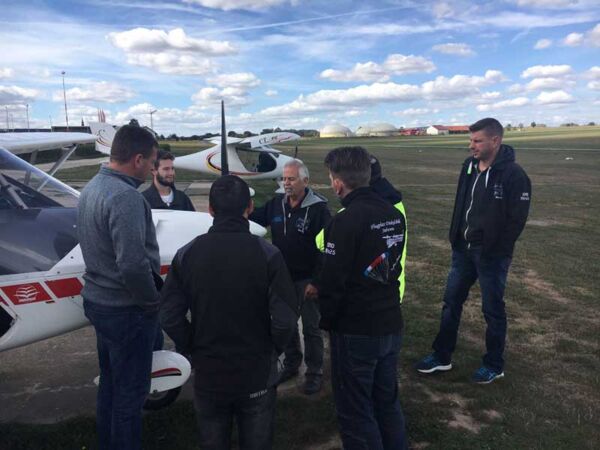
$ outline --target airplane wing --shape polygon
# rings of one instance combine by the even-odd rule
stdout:
[[[254,151],[266,151],[274,153],[280,153],[279,151],[270,147],[270,145],[301,139],[301,137],[295,133],[283,132],[276,133],[270,133],[246,138],[235,144],[236,147],[240,147],[245,150]]]
[[[96,140],[96,136],[92,134],[73,132],[18,132],[9,132],[7,133],[0,133],[0,147],[4,148],[12,153],[17,155],[36,151],[42,151],[68,147],[75,144],[81,144],[94,143]]]

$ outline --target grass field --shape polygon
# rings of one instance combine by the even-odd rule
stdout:
[[[419,376],[411,366],[429,351],[439,323],[441,300],[449,265],[450,251],[447,236],[459,167],[466,156],[467,136],[329,139],[300,140],[298,156],[308,164],[316,188],[330,198],[332,211],[339,205],[331,192],[322,162],[325,152],[339,145],[362,145],[381,159],[384,174],[403,193],[409,224],[407,279],[407,293],[404,301],[405,337],[400,370],[400,391],[412,448],[438,449],[600,449],[600,315],[598,311],[600,242],[600,127],[583,127],[559,129],[539,129],[508,133],[504,141],[517,149],[517,161],[526,169],[533,183],[533,201],[528,224],[517,245],[505,295],[509,319],[505,379],[484,387],[469,384],[469,376],[479,365],[484,349],[484,328],[479,291],[474,289],[465,307],[453,371],[439,376]],[[279,397],[275,448],[337,448],[336,425],[329,387],[321,397],[307,398],[295,393]],[[84,418],[49,426],[0,425],[0,448],[94,448],[93,418]],[[193,410],[190,403],[180,402],[167,410],[146,416],[145,448],[194,449]],[[86,179],[98,169],[65,170],[58,175],[67,180]],[[268,181],[255,185],[259,205],[272,193],[274,184]],[[198,178],[192,173],[178,173],[180,180]],[[192,149],[173,147],[176,152],[188,152]],[[283,147],[284,152],[290,154],[294,146]]]

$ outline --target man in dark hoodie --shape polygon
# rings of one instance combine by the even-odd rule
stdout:
[[[196,211],[189,197],[183,192],[176,189],[175,184],[174,156],[170,152],[163,150],[159,150],[157,158],[152,171],[153,179],[153,184],[142,193],[150,205],[152,209],[166,209],[186,211]]]
[[[308,168],[300,161],[295,159],[284,166],[283,179],[285,194],[276,196],[263,206],[255,210],[250,219],[264,226],[271,226],[272,243],[280,249],[293,279],[302,308],[301,312],[305,349],[305,362],[307,367],[303,392],[309,395],[318,392],[322,385],[324,343],[319,324],[320,317],[318,304],[314,298],[305,298],[305,291],[316,274],[320,263],[321,255],[315,244],[315,237],[327,224],[331,218],[327,205],[327,199],[310,189]],[[298,374],[303,357],[300,344],[300,337],[297,329],[285,352],[284,368],[279,382],[285,382]]]
[[[526,223],[531,199],[531,183],[526,173],[515,161],[514,148],[502,144],[503,126],[494,118],[485,118],[470,126],[470,148],[473,156],[466,159],[460,174],[449,238],[452,245],[452,262],[443,301],[440,330],[432,345],[434,352],[423,359],[415,366],[419,372],[426,374],[452,369],[451,356],[455,348],[463,305],[473,284],[478,278],[481,290],[483,314],[487,324],[486,335],[486,353],[483,358],[483,365],[472,375],[472,381],[481,384],[487,384],[504,376],[504,352],[507,324],[503,294],[515,244]]]
[[[228,174],[214,182],[209,193],[209,211],[214,217],[214,223],[207,233],[196,238],[176,253],[161,294],[160,324],[182,352],[190,354],[194,371],[194,396],[201,449],[230,449],[232,420],[237,422],[241,449],[270,449],[272,442],[278,359],[295,329],[299,308],[293,284],[280,251],[265,240],[250,233],[248,217],[253,207],[247,184],[238,177]],[[187,318],[188,311],[191,315],[191,323]]]

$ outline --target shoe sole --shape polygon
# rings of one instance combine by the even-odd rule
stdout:
[[[490,380],[484,381],[475,381],[476,384],[484,385],[489,384],[496,380],[504,377],[504,372],[502,372]]]
[[[439,365],[434,367],[430,369],[417,369],[418,372],[425,374],[429,374],[438,371],[448,371],[452,369],[452,364],[447,364],[449,365]]]

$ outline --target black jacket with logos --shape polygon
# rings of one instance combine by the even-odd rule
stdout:
[[[315,244],[315,237],[329,222],[331,218],[327,205],[327,198],[307,188],[305,196],[301,204],[292,209],[285,195],[277,195],[263,206],[255,209],[249,218],[263,226],[270,226],[273,244],[281,251],[294,281],[312,279],[316,274],[320,265],[321,255]]]
[[[165,209],[187,211],[196,211],[189,197],[183,192],[178,190],[174,187],[171,188],[174,194],[173,202],[168,205],[163,201],[154,183],[152,183],[149,188],[143,191],[142,194],[151,206],[151,209]]]
[[[182,352],[191,354],[195,375],[195,387],[201,391],[228,393],[253,393],[275,385],[278,376],[277,357],[281,354],[295,329],[299,313],[298,299],[288,271],[280,251],[265,240],[249,233],[249,222],[241,217],[216,217],[208,233],[197,237],[176,253],[162,290],[160,317],[162,327]],[[186,317],[187,311],[191,311],[191,324]]]
[[[321,313],[321,328],[347,334],[352,334],[376,336],[400,332],[403,324],[400,303],[398,278],[402,269],[400,260],[405,243],[405,221],[403,215],[392,205],[368,187],[362,187],[354,190],[342,199],[343,210],[337,213],[325,230],[325,245],[323,266],[315,283],[318,289]]]
[[[477,217],[473,218],[477,223],[482,233],[480,237],[483,255],[512,256],[515,243],[523,229],[527,220],[531,199],[531,182],[524,170],[515,161],[515,153],[513,148],[507,145],[502,145],[494,162],[481,176],[479,188],[483,188],[484,192],[474,196],[474,200],[479,202],[476,209]],[[469,210],[471,195],[468,188],[473,186],[478,173],[475,166],[478,162],[474,157],[468,157],[463,164],[458,183],[453,215],[450,228],[449,239],[454,248],[464,239],[461,224],[469,225],[469,220],[466,215]]]

